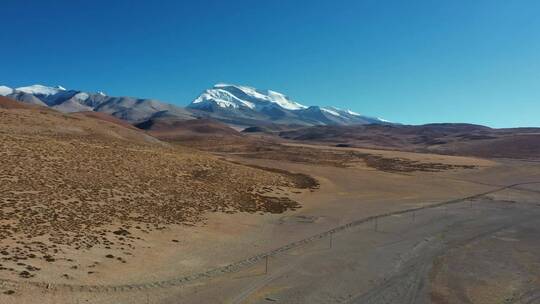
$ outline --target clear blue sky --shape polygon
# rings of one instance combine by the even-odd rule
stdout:
[[[14,87],[36,83],[93,91],[103,90],[110,95],[124,95],[155,98],[180,105],[186,105],[203,90],[218,82],[236,83],[277,90],[304,104],[338,106],[398,122],[416,124],[432,122],[472,122],[496,127],[540,126],[540,0],[510,0],[392,1],[388,0],[306,1],[217,1],[92,1],[2,0],[0,28],[0,83]]]

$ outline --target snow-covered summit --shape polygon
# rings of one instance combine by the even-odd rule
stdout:
[[[81,101],[86,101],[89,97],[90,99],[90,95],[89,94],[84,92],[80,92],[80,93],[75,94],[73,97]]]
[[[9,87],[5,86],[1,85],[3,86],[0,86],[0,96],[6,96],[13,93],[13,89]]]
[[[60,93],[58,92],[66,91],[66,89],[61,86],[51,87],[46,86],[37,84],[29,86],[16,88],[15,91],[23,92],[28,94],[43,95],[54,95]]]
[[[298,110],[307,108],[307,107],[290,99],[282,93],[270,90],[259,90],[252,87],[228,84],[222,83],[218,83],[212,88],[205,91],[191,103],[189,107],[196,108],[207,107],[211,104],[213,104],[223,108],[248,108],[254,110],[259,110],[270,107],[277,107],[288,110]]]
[[[326,124],[337,125],[376,123],[385,123],[377,118],[364,116],[350,110],[344,110],[336,107],[306,106],[293,100],[284,94],[271,90],[262,90],[247,86],[223,83],[219,83],[206,90],[191,103],[188,108],[207,112],[211,116],[229,121],[244,121],[248,124],[255,120],[276,123],[308,125]]]
[[[206,106],[211,103],[213,103],[222,108],[235,108],[246,107],[254,110],[255,106],[253,103],[240,99],[231,93],[223,89],[215,88],[213,89],[209,89],[202,93],[199,97],[194,100],[190,106],[197,108]]]

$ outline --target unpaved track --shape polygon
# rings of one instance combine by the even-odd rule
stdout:
[[[390,303],[401,304],[426,303],[432,303],[424,296],[427,292],[426,288],[428,284],[429,274],[434,260],[446,252],[452,250],[457,250],[461,247],[466,246],[481,239],[489,238],[499,232],[537,219],[537,215],[528,215],[518,218],[514,218],[487,224],[483,227],[479,227],[475,234],[469,235],[464,239],[451,241],[447,243],[442,242],[433,237],[426,239],[424,246],[421,246],[421,250],[415,250],[412,257],[400,269],[397,273],[387,276],[385,283],[372,289],[368,292],[357,296],[344,303],[373,304]],[[451,225],[446,232],[451,232],[455,235],[459,229],[458,225]]]
[[[331,251],[307,251],[295,260],[276,261],[272,268],[280,276],[262,277],[240,291],[242,301],[223,301],[223,303],[267,303],[269,298],[280,303],[353,303],[384,304],[423,303],[497,303],[502,301],[474,301],[469,298],[477,286],[498,289],[495,285],[485,279],[490,277],[489,271],[495,271],[507,279],[506,285],[514,286],[515,295],[505,294],[504,300],[509,303],[538,303],[538,290],[534,282],[518,288],[512,275],[520,272],[519,279],[535,276],[535,269],[530,274],[515,266],[518,256],[505,254],[504,247],[512,248],[518,244],[526,244],[518,252],[535,256],[540,255],[540,248],[534,236],[540,235],[540,209],[534,204],[523,204],[479,198],[472,208],[467,201],[451,208],[419,212],[415,222],[410,216],[389,218],[379,223],[379,231],[375,231],[370,223],[361,230],[353,229],[340,235]],[[470,283],[469,290],[464,290],[459,286],[448,286],[454,300],[437,302],[431,298],[432,268],[452,269],[457,265],[465,268],[466,276],[458,283],[466,286]],[[467,257],[463,267],[461,260],[454,260],[448,264],[446,258],[455,254]],[[489,251],[497,251],[495,260],[490,259]],[[479,260],[477,255],[469,256],[470,251],[481,252]],[[516,239],[504,238],[510,232]],[[285,274],[281,269],[286,266],[290,269]],[[526,238],[526,234],[533,235],[532,240]],[[490,247],[485,244],[495,242],[495,246]],[[534,268],[534,263],[525,265]],[[499,269],[500,265],[505,265],[505,269]],[[208,289],[217,287],[209,284]],[[251,286],[259,286],[258,290]]]
[[[360,219],[301,240],[296,241],[275,249],[225,266],[212,269],[207,271],[169,280],[152,282],[137,284],[115,285],[90,285],[50,284],[46,282],[23,282],[10,280],[0,279],[0,285],[7,287],[23,288],[28,287],[32,287],[45,288],[50,290],[59,291],[91,292],[106,293],[116,292],[137,291],[178,286],[205,279],[215,278],[230,273],[234,273],[252,266],[259,263],[268,257],[279,255],[296,248],[301,247],[334,234],[366,223],[370,221],[426,210],[460,203],[511,188],[531,184],[538,184],[538,181],[532,181],[504,186],[489,191],[466,197],[421,207],[386,213]]]

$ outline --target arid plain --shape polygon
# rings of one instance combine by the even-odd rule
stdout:
[[[540,162],[534,159],[486,159],[470,157],[279,142],[243,137],[221,146],[222,135],[212,139],[212,146],[198,146],[164,142],[144,132],[108,118],[81,114],[69,115],[34,107],[17,107],[5,100],[0,113],[0,245],[0,303],[61,303],[509,303],[536,303],[540,302],[540,244],[536,241],[540,231]]]

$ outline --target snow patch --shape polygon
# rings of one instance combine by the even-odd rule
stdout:
[[[224,83],[218,83],[214,85],[214,88],[221,88],[226,87],[233,86],[235,85]]]
[[[83,92],[79,93],[78,93],[73,97],[81,101],[85,101],[86,100],[90,97],[89,94]]]
[[[242,106],[252,109],[255,107],[252,103],[242,100],[235,96],[231,93],[225,90],[221,89],[209,89],[211,90],[206,90],[203,94],[193,101],[192,104],[197,104],[214,103],[220,107],[225,108],[238,108]]]
[[[337,112],[328,108],[321,107],[320,109],[324,112],[328,113],[332,115],[340,117],[341,115]]]
[[[6,96],[13,93],[13,89],[9,87],[5,86],[0,86],[0,96]]]
[[[54,95],[60,92],[61,91],[65,91],[65,90],[62,86],[56,87],[49,87],[41,85],[36,84],[36,85],[29,86],[16,88],[15,90],[18,91],[30,94],[43,95]]]

